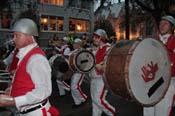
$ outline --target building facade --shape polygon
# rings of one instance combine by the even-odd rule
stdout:
[[[119,40],[123,40],[128,39],[132,40],[140,38],[144,38],[155,37],[157,33],[157,29],[156,24],[153,18],[150,14],[147,13],[143,14],[137,14],[137,12],[132,12],[130,7],[130,24],[129,22],[130,28],[130,33],[129,38],[126,38],[125,31],[126,33],[125,22],[125,3],[123,2],[119,2],[121,3],[117,3],[111,4],[100,9],[96,12],[95,13],[95,21],[99,21],[98,20],[103,18],[104,19],[108,19],[112,24],[115,30],[116,35],[116,39]]]
[[[89,34],[90,35],[92,33],[94,25],[93,1],[83,0],[9,0],[9,4],[8,8],[3,9],[0,16],[0,44],[5,42],[12,38],[10,31],[10,27],[12,26],[15,21],[19,19],[19,14],[20,16],[22,12],[28,11],[27,10],[31,11],[35,14],[39,29],[40,35],[39,33],[39,38],[37,39],[39,43],[42,47],[47,47],[48,43],[48,40],[54,35],[55,35],[59,38],[61,38],[65,36],[69,33],[71,32],[76,34],[76,36],[80,36],[85,33]]]

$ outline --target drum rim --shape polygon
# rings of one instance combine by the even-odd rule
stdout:
[[[105,69],[102,77],[103,77],[103,80],[105,82],[105,85],[108,89],[109,90],[116,95],[112,90],[111,87],[109,86],[107,79],[106,79],[106,70]],[[112,45],[107,52],[107,51],[106,56],[108,56],[109,54],[116,45],[118,42],[116,44]],[[108,61],[108,57],[105,57],[104,61],[105,67],[106,67],[107,61]],[[105,68],[106,69],[106,68]]]
[[[125,76],[125,82],[127,86],[127,89],[132,98],[137,102],[143,106],[148,107],[153,106],[159,102],[159,101],[163,99],[168,89],[171,79],[170,80],[169,78],[169,80],[168,85],[165,90],[163,94],[158,100],[153,102],[149,104],[145,104],[140,102],[134,95],[134,94],[131,89],[131,87],[129,83],[130,82],[126,80],[129,80],[129,76],[128,72],[127,74],[125,73],[124,78]],[[135,43],[131,46],[131,50],[130,48],[128,52],[130,54],[134,54],[133,53],[136,48],[141,42],[141,41],[139,43],[139,41]],[[131,55],[131,57],[127,56],[126,58],[127,62],[125,62],[125,70],[124,68],[125,72],[126,72],[126,71],[129,72],[127,68],[127,66],[128,68],[132,57]],[[163,44],[164,43],[162,43],[159,41],[158,41],[165,50],[165,51],[167,55],[167,57],[168,55],[169,57],[168,52]],[[169,71],[170,78],[171,78],[171,66],[169,67],[170,69],[170,73]],[[155,41],[155,39],[151,38],[146,38],[143,40],[142,41],[144,41],[145,39],[151,39]],[[169,61],[170,63],[170,60]]]
[[[82,49],[84,50],[80,50],[76,53],[78,54],[74,57],[73,63],[75,64],[76,71],[77,70],[82,73],[88,73],[94,68],[95,64],[95,57],[92,52],[91,52],[87,50],[86,50]],[[74,62],[78,60],[77,59],[80,53],[82,53],[83,52],[89,52],[87,53],[91,54],[92,58],[93,56],[94,62],[93,60],[93,65],[90,69],[86,70],[88,71],[82,70],[76,66],[78,65],[77,62]]]
[[[106,68],[105,69],[102,77],[103,77],[103,80],[105,82],[105,85],[108,88],[109,91],[111,91],[113,94],[118,96],[116,93],[113,92],[112,88],[110,86],[108,83],[107,79],[106,79]],[[127,40],[122,40],[117,42],[109,48],[109,50],[107,51],[106,56],[108,56],[111,52],[115,46],[116,47],[117,44],[120,44],[121,42],[126,42]],[[106,57],[106,59],[104,61],[105,61],[105,67],[106,67],[106,65],[109,60],[108,60],[108,57]],[[127,90],[128,90],[128,86],[125,81],[126,88],[127,88]],[[130,95],[131,98],[132,96],[130,95],[130,92],[128,91],[129,96]],[[120,95],[119,97],[121,97]],[[125,77],[125,75],[124,76]],[[126,58],[127,59],[127,58]],[[126,80],[125,80],[126,81]]]

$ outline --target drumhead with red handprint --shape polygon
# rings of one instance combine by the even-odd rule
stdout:
[[[171,65],[166,48],[165,49],[164,45],[157,40],[149,38],[148,40],[148,38],[143,40],[135,47],[136,48],[130,49],[129,54],[133,55],[127,59],[130,61],[125,64],[128,66],[128,75],[126,79],[127,81],[128,88],[131,94],[138,101],[145,106],[155,105],[159,101],[163,98],[168,88],[170,81]]]

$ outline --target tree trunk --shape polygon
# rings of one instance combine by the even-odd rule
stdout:
[[[125,35],[126,38],[124,39],[129,40],[130,39],[129,36],[130,31],[129,30],[129,23],[130,25],[129,18],[129,0],[125,0],[125,22],[126,20],[125,27],[126,32],[125,30],[126,33],[126,37]]]

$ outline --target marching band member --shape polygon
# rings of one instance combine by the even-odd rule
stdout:
[[[52,89],[51,82],[51,69],[49,65],[49,63],[43,51],[40,49],[35,41],[34,36],[38,36],[38,30],[36,25],[35,22],[30,19],[25,18],[18,20],[14,25],[12,31],[14,32],[14,36],[13,38],[16,48],[20,50],[17,54],[17,56],[19,60],[17,66],[16,71],[14,75],[10,93],[10,95],[6,95],[2,94],[0,96],[0,105],[1,107],[12,106],[16,106],[16,107],[20,114],[20,116],[59,116],[59,112],[55,108],[51,106],[48,99],[51,94]]]
[[[88,37],[86,33],[84,33],[81,38],[82,40],[82,47],[85,48],[85,49],[90,47]]]
[[[67,56],[68,56],[71,51],[71,50],[68,44],[69,42],[69,38],[67,37],[63,37],[62,41],[62,45],[61,48],[57,48],[56,46],[56,48],[60,53],[61,54]]]
[[[71,92],[73,99],[75,103],[75,104],[72,105],[72,108],[76,108],[83,105],[86,101],[87,100],[87,96],[85,95],[81,89],[81,85],[83,81],[84,77],[84,74],[83,74],[79,72],[74,72],[71,78]],[[77,37],[74,41],[73,46],[74,50],[73,52],[77,51],[77,50],[81,49],[82,40],[78,38]]]
[[[93,41],[96,46],[97,46],[97,50],[95,51],[94,52],[96,61],[96,65],[94,69],[91,71],[89,76],[91,77],[90,88],[92,103],[92,116],[101,116],[102,112],[103,112],[109,116],[115,116],[116,112],[114,107],[112,106],[107,102],[105,97],[106,97],[108,91],[107,90],[105,87],[102,75],[103,75],[103,68],[104,60],[103,62],[106,53],[110,46],[105,44],[107,40],[107,36],[106,32],[102,29],[98,29],[94,32],[93,37]]]
[[[167,49],[171,62],[171,69],[172,67],[171,74],[172,78],[171,79],[170,85],[167,91],[167,92],[162,100],[154,106],[152,107],[144,107],[144,116],[172,116],[172,110],[173,100],[175,97],[175,64],[175,38],[172,32],[175,28],[175,18],[167,15],[162,17],[159,26],[159,33],[160,31],[159,37],[160,41],[164,44]]]
[[[60,96],[62,96],[66,95],[66,91],[70,91],[70,85],[68,84],[63,80],[56,79],[57,84],[59,91]],[[71,49],[70,49],[68,44],[69,42],[69,38],[67,37],[63,37],[62,41],[63,40],[62,44],[63,43],[63,45],[61,47],[61,49],[59,49],[60,54],[64,56],[68,57],[69,53],[70,55]],[[58,48],[57,49],[58,51]]]

